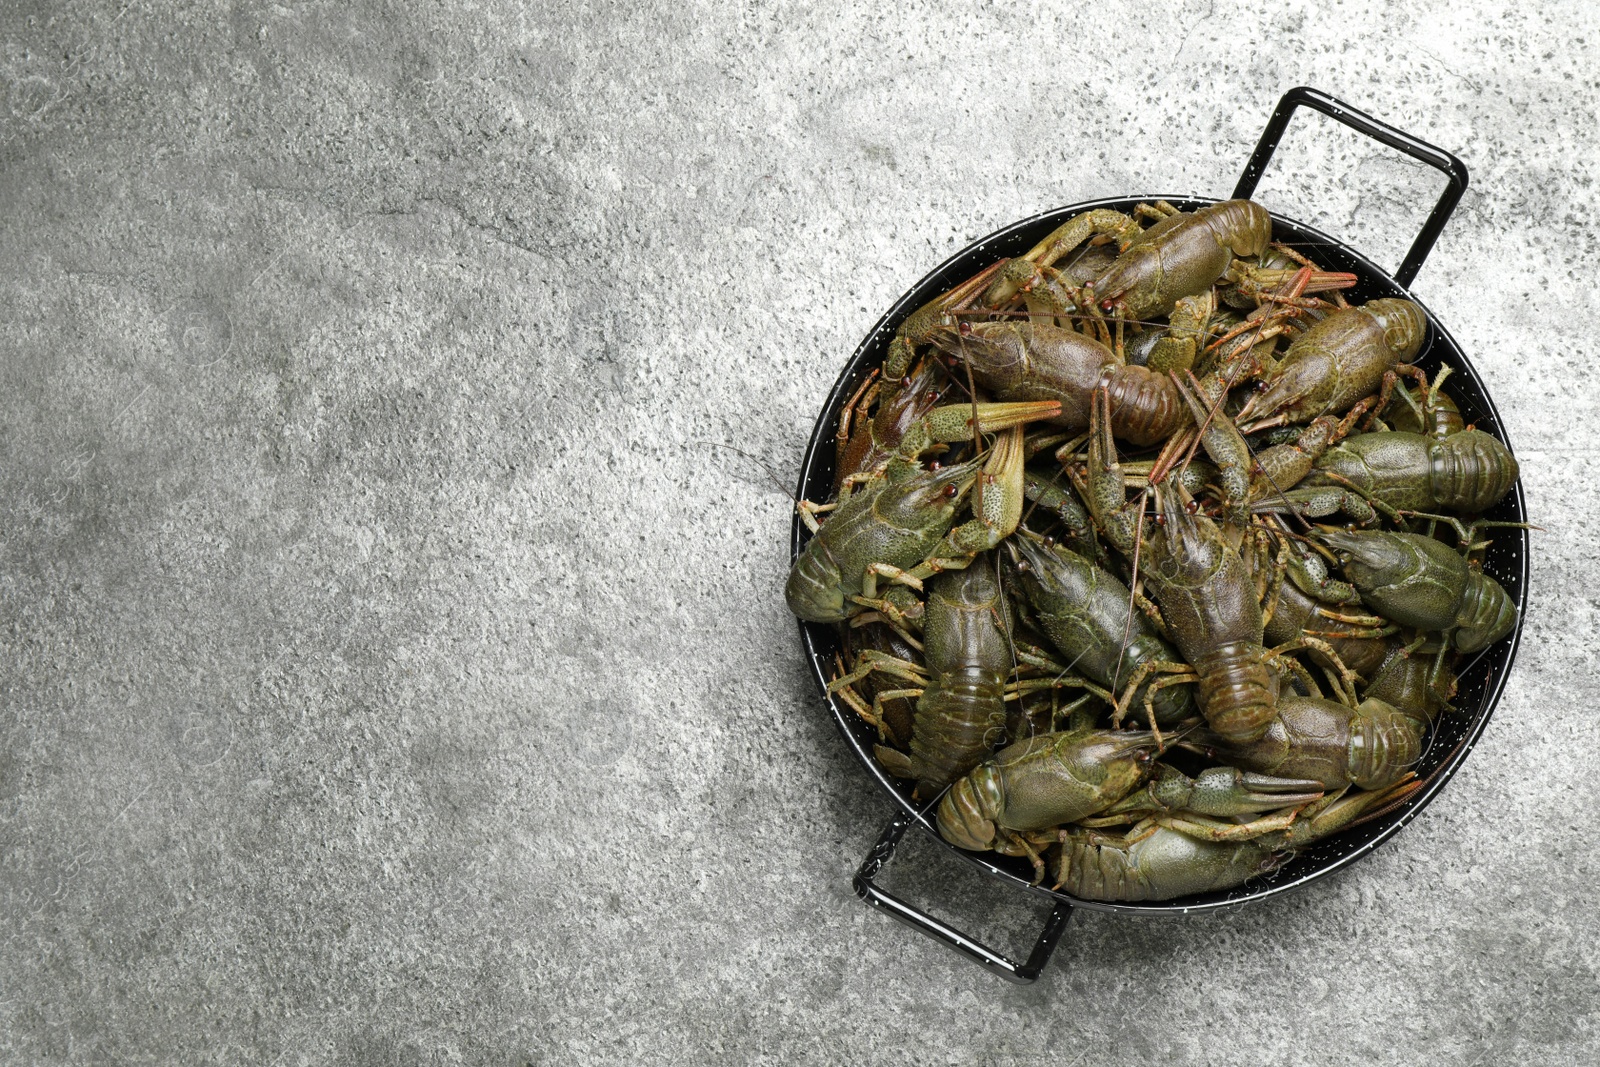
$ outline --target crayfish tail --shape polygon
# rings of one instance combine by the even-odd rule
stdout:
[[[1228,742],[1242,744],[1257,740],[1264,735],[1278,714],[1278,673],[1269,663],[1262,646],[1237,641],[1223,646],[1196,666],[1198,677],[1198,701],[1212,731]]]
[[[1155,444],[1189,423],[1190,416],[1172,379],[1142,366],[1126,365],[1112,368],[1106,372],[1103,382],[1109,401],[1110,426],[1114,435],[1139,447]]]
[[[1004,788],[997,774],[987,765],[958,780],[940,802],[937,811],[937,822],[941,835],[952,844],[971,851],[985,851],[994,848],[998,830],[993,817],[1004,810]]]

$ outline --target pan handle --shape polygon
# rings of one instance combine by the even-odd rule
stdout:
[[[873,880],[891,858],[911,819],[905,812],[896,812],[853,879],[855,891],[865,902],[1018,985],[1033,983],[1048,962],[1073,910],[1070,904],[1058,902],[1053,909],[1028,959],[1020,964],[898,898],[875,884]]]
[[[1466,166],[1454,155],[1399,130],[1312,88],[1300,86],[1286,92],[1272,114],[1252,155],[1232,195],[1236,199],[1249,198],[1253,193],[1296,108],[1303,105],[1320,112],[1355,130],[1443,172],[1448,180],[1447,186],[1416,238],[1394,278],[1403,287],[1409,287],[1468,185]]]

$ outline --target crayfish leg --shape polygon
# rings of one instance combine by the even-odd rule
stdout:
[[[1232,842],[1252,840],[1269,833],[1288,831],[1292,827],[1300,813],[1307,805],[1302,805],[1246,822],[1231,822],[1190,813],[1155,817],[1161,826],[1204,840],[1219,842]]]

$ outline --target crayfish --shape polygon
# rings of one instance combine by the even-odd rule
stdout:
[[[955,846],[1026,858],[1036,878],[1086,900],[1162,900],[1228,888],[1292,862],[1295,851],[1404,803],[1426,783],[1416,773],[1455,694],[1457,658],[1506,638],[1518,617],[1511,596],[1482,570],[1486,513],[1517,483],[1518,465],[1501,440],[1465,424],[1439,370],[1431,378],[1415,365],[1431,330],[1422,308],[1407,299],[1346,300],[1356,276],[1327,270],[1273,238],[1271,215],[1242,199],[1184,213],[1158,201],[1127,214],[1100,209],[1074,217],[1021,256],[992,264],[904,318],[883,361],[839,411],[833,500],[798,505],[812,535],[794,562],[785,592],[793,614],[844,634],[829,692],[877,732],[876,760],[936,814],[939,832]],[[1358,529],[1313,524],[1340,513]]]

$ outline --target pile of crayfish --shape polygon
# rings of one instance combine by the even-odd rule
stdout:
[[[1284,865],[1304,846],[1398,807],[1424,784],[1414,772],[1436,717],[1451,713],[1458,659],[1505,637],[1516,623],[1515,603],[1482,568],[1484,514],[1517,482],[1517,461],[1496,437],[1466,426],[1439,370],[1430,378],[1414,363],[1428,328],[1423,309],[1405,299],[1346,300],[1356,276],[1326,270],[1273,238],[1269,213],[1245,199],[1183,213],[1162,202],[1077,215],[1024,255],[995,264],[911,314],[839,416],[834,500],[798,505],[811,535],[789,573],[786,602],[801,620],[839,625],[842,650],[829,689],[878,731],[877,761],[936,811],[940,833],[956,846],[1027,858],[1039,881],[1086,900],[1161,900],[1229,888]]]

